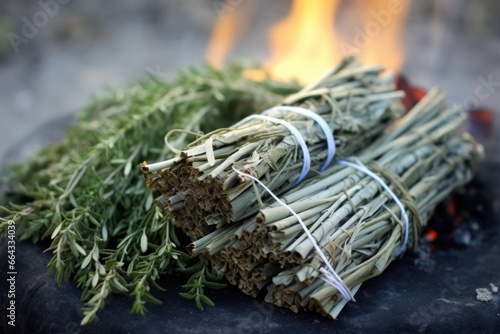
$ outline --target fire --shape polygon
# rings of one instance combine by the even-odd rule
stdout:
[[[293,0],[289,14],[286,18],[272,26],[268,34],[271,56],[270,60],[264,62],[264,68],[272,78],[284,80],[296,79],[303,84],[309,83],[337,64],[341,58],[352,52],[359,53],[361,62],[383,64],[387,69],[396,71],[400,69],[404,59],[403,48],[399,45],[408,8],[408,1],[400,0],[360,0],[345,2],[350,6],[354,3],[356,16],[361,20],[357,23],[347,19],[349,28],[342,27],[344,33],[341,37],[333,28],[341,0]],[[216,67],[220,67],[232,46],[243,32],[246,23],[241,14],[242,8],[236,7],[214,26],[206,57],[207,61]],[[262,71],[254,70],[245,74],[257,81],[265,76]]]
[[[404,49],[401,45],[401,41],[409,6],[409,1],[392,1],[382,0],[358,1],[356,3],[363,14],[364,28],[364,34],[368,41],[366,46],[360,54],[360,61],[366,63],[380,64],[385,66],[387,70],[395,71],[399,71],[403,65],[404,57]]]
[[[216,67],[221,67],[225,58],[233,45],[244,31],[248,22],[245,16],[239,15],[234,9],[228,13],[224,12],[224,16],[222,16],[214,27],[209,42],[209,46],[206,55],[206,60],[212,65]]]
[[[313,6],[311,1],[295,0],[288,17],[274,26],[269,33],[269,37],[272,59],[264,64],[272,77],[285,80],[296,79],[302,82],[309,82],[317,78],[341,59],[341,55],[334,51],[338,41],[333,29],[334,15],[337,9],[339,0],[315,0]]]

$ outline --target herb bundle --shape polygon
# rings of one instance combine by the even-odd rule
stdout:
[[[335,165],[320,175],[312,178],[282,195],[281,199],[298,214],[335,270],[354,295],[362,282],[381,273],[398,255],[397,251],[403,246],[405,250],[416,249],[420,231],[424,228],[436,205],[450,194],[453,190],[469,181],[477,170],[483,149],[467,135],[458,132],[466,116],[457,108],[444,106],[444,94],[435,88],[386,134],[356,157],[370,170],[379,175],[403,203],[410,223],[407,227],[401,218],[401,211],[392,198],[371,176],[345,165]],[[263,206],[256,216],[223,227],[192,243],[189,248],[193,254],[201,255],[211,262],[216,272],[248,294],[255,296],[267,286],[266,301],[297,311],[307,309],[335,318],[346,304],[337,290],[319,277],[323,262],[297,220],[287,208],[275,203]],[[408,243],[403,242],[408,231]]]
[[[8,220],[13,219],[23,239],[31,239],[35,242],[44,239],[51,239],[49,250],[53,254],[48,269],[54,273],[57,284],[72,277],[83,291],[82,300],[86,302],[82,324],[95,320],[98,310],[104,307],[107,297],[112,293],[123,293],[134,296],[132,312],[145,313],[145,302],[159,302],[152,294],[151,288],[156,287],[160,274],[174,271],[192,273],[183,296],[194,299],[200,308],[203,302],[211,304],[203,292],[204,287],[218,286],[210,282],[210,270],[201,262],[182,251],[170,219],[164,219],[153,204],[153,191],[144,187],[141,175],[134,172],[141,161],[150,156],[168,158],[172,155],[159,140],[169,129],[182,128],[186,131],[177,136],[175,144],[182,147],[187,144],[188,136],[234,122],[254,110],[260,110],[280,102],[284,96],[299,91],[298,85],[267,81],[259,83],[243,78],[241,67],[236,66],[223,71],[211,69],[191,70],[180,75],[176,81],[169,83],[151,77],[124,91],[116,91],[107,98],[98,100],[82,113],[77,124],[68,130],[66,139],[58,145],[45,148],[30,161],[17,166],[9,176],[12,192],[18,196],[6,198],[13,203],[0,208],[8,215],[0,220],[0,236],[6,233]]]
[[[190,144],[173,159],[151,164],[144,164],[142,168],[148,184],[162,194],[155,201],[165,215],[172,216],[175,222],[191,239],[195,240],[224,225],[255,215],[261,202],[266,200],[266,193],[261,193],[256,197],[251,181],[241,179],[233,168],[249,173],[264,181],[275,193],[282,193],[292,187],[305,163],[304,155],[297,142],[297,138],[282,124],[255,118],[228,128],[221,128],[199,138]],[[399,99],[405,94],[395,90],[394,76],[381,76],[384,67],[359,65],[353,57],[349,57],[317,82],[284,99],[283,106],[295,106],[311,110],[321,117],[334,134],[337,157],[345,157],[363,149],[384,131],[389,123],[405,111]],[[286,113],[276,107],[269,115],[278,118],[295,127],[307,144],[310,155],[311,170],[317,170],[327,157],[326,133],[315,120],[294,112]]]

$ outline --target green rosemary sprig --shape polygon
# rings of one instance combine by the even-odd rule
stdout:
[[[82,298],[85,302],[83,324],[96,320],[98,311],[104,307],[106,299],[113,293],[122,293],[134,296],[133,312],[145,313],[145,302],[157,302],[150,291],[161,274],[184,270],[193,264],[193,258],[181,250],[170,220],[161,217],[153,204],[153,191],[144,187],[142,176],[137,173],[139,163],[149,157],[170,158],[162,139],[166,131],[180,127],[193,134],[227,125],[256,110],[261,110],[282,100],[283,96],[299,90],[297,84],[285,84],[269,81],[258,83],[242,78],[242,67],[235,66],[223,71],[207,68],[200,70],[193,69],[183,73],[173,83],[166,83],[153,77],[147,79],[125,90],[116,91],[90,105],[79,116],[79,121],[68,130],[65,140],[56,145],[45,148],[29,161],[15,166],[9,175],[13,196],[7,195],[8,204],[0,208],[6,215],[0,222],[0,236],[6,233],[8,220],[13,219],[22,238],[37,241],[50,238],[51,242],[48,250],[53,254],[47,268],[54,273],[57,284],[72,278],[83,291]],[[185,292],[199,301],[207,301],[201,288]],[[205,267],[195,267],[192,280],[207,276]],[[177,137],[176,144],[182,147],[188,143],[187,132]],[[207,286],[208,279],[202,279],[203,284]]]
[[[183,270],[184,273],[193,273],[186,284],[182,286],[187,292],[181,292],[180,295],[188,299],[193,299],[199,309],[203,310],[203,304],[210,306],[214,306],[213,301],[204,294],[204,290],[206,287],[214,289],[219,289],[224,287],[227,285],[216,282],[220,279],[216,275],[211,272],[207,264],[203,261],[198,261],[196,264]]]

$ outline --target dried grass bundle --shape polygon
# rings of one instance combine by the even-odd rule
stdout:
[[[356,157],[350,158],[360,162],[377,175],[389,186],[403,204],[408,218],[408,227],[401,218],[401,211],[392,198],[371,176],[345,165],[337,165],[283,194],[280,199],[296,212],[307,227],[315,240],[352,294],[358,290],[362,282],[381,273],[399,254],[398,250],[416,249],[419,233],[425,226],[436,205],[458,187],[469,181],[477,170],[483,149],[467,135],[458,132],[466,116],[457,108],[444,106],[445,94],[435,88],[408,114],[399,121],[393,129]],[[320,272],[323,262],[296,218],[286,207],[276,203],[263,206],[257,215],[219,229],[191,244],[190,249],[192,253],[201,255],[211,262],[216,271],[247,294],[256,296],[264,287],[268,287],[266,301],[294,310],[307,309],[335,318],[346,304],[338,290],[320,278]]]
[[[311,165],[311,171],[317,171],[328,156],[327,134],[317,121],[296,112],[285,112],[284,108],[276,108],[268,115],[283,121],[295,128],[300,135],[294,136],[287,127],[282,124],[259,118],[241,122],[232,127],[219,129],[201,137],[189,145],[173,159],[143,166],[143,171],[150,185],[162,194],[155,202],[166,215],[170,215],[190,238],[197,239],[226,224],[238,221],[256,214],[262,201],[266,201],[268,196],[264,193],[256,196],[251,181],[240,178],[233,168],[249,173],[264,182],[276,193],[282,193],[294,186],[306,163]],[[283,106],[293,106],[308,109],[320,116],[330,132],[335,135],[336,157],[346,157],[365,148],[386,129],[387,125],[404,111],[400,101],[403,92],[395,90],[394,76],[380,76],[384,69],[377,66],[362,66],[351,56],[317,82],[290,96],[283,102]],[[300,148],[298,141],[303,138],[311,159],[305,158],[305,150]]]

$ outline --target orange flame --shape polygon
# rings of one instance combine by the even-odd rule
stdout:
[[[265,63],[265,67],[273,78],[286,80],[297,79],[302,82],[309,82],[319,77],[327,69],[334,65],[341,57],[334,46],[338,44],[337,37],[334,32],[333,28],[334,16],[340,0],[315,0],[313,6],[311,1],[295,0],[288,17],[274,26],[269,33],[269,38],[272,57],[270,61]]]
[[[401,44],[402,33],[404,29],[409,7],[409,1],[379,0],[374,0],[368,1],[358,0],[356,3],[358,8],[363,14],[363,20],[362,31],[367,39],[370,39],[366,47],[360,50],[360,61],[364,63],[381,64],[387,69],[393,71],[399,71],[403,64],[405,55],[404,50]]]
[[[309,83],[338,63],[341,58],[351,52],[360,53],[360,60],[365,63],[374,63],[383,65],[388,69],[396,71],[400,69],[404,60],[404,53],[400,43],[401,36],[408,9],[407,1],[395,0],[363,0],[349,1],[348,5],[354,4],[361,23],[354,26],[349,22],[349,27],[342,30],[352,32],[348,38],[342,38],[334,31],[334,20],[341,0],[293,0],[289,15],[270,29],[268,36],[272,58],[264,63],[264,68],[273,78],[285,80],[296,79],[302,83]],[[241,14],[243,8],[234,8],[224,19],[217,22],[213,29],[206,58],[210,64],[220,67],[232,46],[243,32],[247,16]],[[258,69],[244,73],[249,77],[258,80],[264,78],[264,73]]]
[[[225,58],[234,44],[242,34],[244,31],[248,22],[247,16],[238,15],[240,12],[231,7],[223,8],[220,10],[231,10],[228,12],[222,12],[222,15],[213,28],[209,42],[209,46],[206,55],[207,62],[216,67],[222,67]]]

